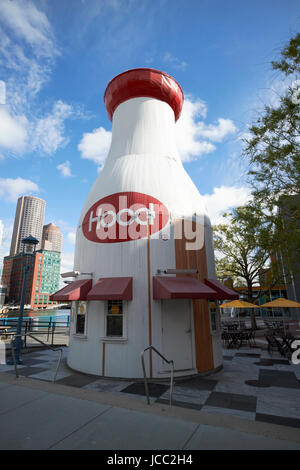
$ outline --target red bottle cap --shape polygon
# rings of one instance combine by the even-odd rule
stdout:
[[[111,121],[114,112],[118,105],[127,100],[139,97],[151,97],[168,103],[173,109],[176,122],[180,116],[184,98],[183,92],[180,86],[174,78],[164,72],[148,68],[138,68],[126,71],[118,75],[111,80],[107,86],[104,96],[104,100],[108,115]]]

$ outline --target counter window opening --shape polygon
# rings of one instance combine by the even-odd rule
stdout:
[[[76,334],[80,334],[85,335],[86,331],[86,320],[87,302],[79,301],[80,302],[76,302]]]
[[[124,324],[123,317],[123,300],[108,300],[107,304],[106,323],[106,337],[123,337],[123,322]]]

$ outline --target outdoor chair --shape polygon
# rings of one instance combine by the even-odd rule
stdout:
[[[223,342],[223,346],[228,347],[228,345],[230,341],[231,337],[229,333],[228,332],[228,331],[223,330],[221,337],[221,338]]]
[[[283,343],[282,343],[273,335],[265,335],[265,337],[268,343],[268,351],[271,355],[272,351],[273,350],[274,350],[279,352],[281,356],[285,356],[283,347]]]
[[[267,336],[272,336],[276,335],[279,336],[284,335],[286,330],[288,330],[288,325],[284,326],[283,322],[275,322],[277,321],[270,322],[264,321],[265,325],[268,329],[267,332]]]
[[[272,324],[272,329],[275,335],[276,335],[280,336],[285,334],[285,330],[289,329],[288,328],[288,326],[284,327],[284,325],[283,321],[279,321],[275,322],[275,320]]]
[[[240,343],[239,347],[240,347],[244,344],[246,344],[250,347],[256,347],[255,338],[255,331],[251,329],[247,330],[243,330],[240,332],[240,336],[239,341],[240,339]]]
[[[284,356],[290,359],[292,354],[294,350],[292,347],[292,344],[293,342],[296,338],[289,333],[286,334],[281,336],[282,343],[281,344],[282,351]]]
[[[223,331],[222,335],[222,339],[225,344],[226,347],[229,348],[239,348],[241,343],[241,333],[237,331]]]

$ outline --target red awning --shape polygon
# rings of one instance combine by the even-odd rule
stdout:
[[[87,300],[132,300],[132,277],[113,277],[111,278],[102,278],[98,280],[98,281],[90,291],[87,296]]]
[[[207,285],[192,277],[183,277],[153,276],[153,295],[154,299],[179,299],[183,298],[198,299],[214,299],[216,295],[215,291]]]
[[[239,295],[235,292],[221,283],[219,281],[210,279],[205,279],[205,284],[216,291],[217,295],[215,298],[217,300],[227,300],[225,299],[232,300],[239,299]]]
[[[90,290],[92,286],[92,279],[86,279],[74,281],[50,296],[50,301],[70,301],[87,300],[87,295]]]

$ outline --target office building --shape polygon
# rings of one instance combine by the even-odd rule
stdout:
[[[22,239],[30,235],[31,235],[41,241],[36,248],[41,249],[41,244],[43,229],[44,217],[46,202],[42,199],[31,196],[23,196],[18,199],[14,223],[10,252],[10,257],[21,253],[23,249]]]
[[[34,255],[21,253],[14,256],[6,256],[4,259],[4,265],[2,279],[2,283],[7,286],[7,294],[8,302],[18,305],[20,304],[24,275],[24,264],[30,265],[30,269],[28,275],[26,292],[25,305],[30,305],[31,308],[45,308],[54,303],[49,300],[50,294],[57,290],[59,286],[60,264],[60,253],[55,251],[43,250],[38,250]]]
[[[62,249],[62,242],[63,236],[59,228],[59,227],[52,223],[43,226],[42,240],[41,247],[41,248],[45,250],[49,250],[61,253]]]

